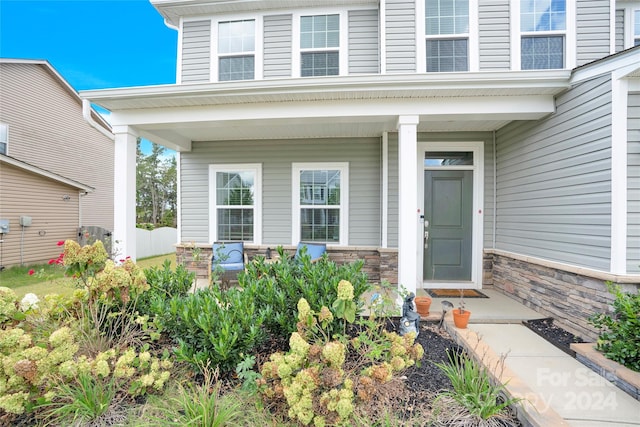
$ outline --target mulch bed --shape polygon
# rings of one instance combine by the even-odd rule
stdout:
[[[575,358],[575,352],[570,349],[570,343],[583,343],[584,341],[579,337],[571,333],[556,325],[553,318],[545,318],[526,321],[522,323],[543,338],[554,345],[561,350]]]

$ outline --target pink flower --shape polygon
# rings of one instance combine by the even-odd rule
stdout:
[[[62,240],[57,242],[57,246],[62,246],[66,243],[64,242],[66,241]]]
[[[48,263],[50,265],[51,265],[57,262],[57,259],[50,259]]]
[[[30,269],[28,272],[28,273],[30,276],[35,274],[35,270],[34,269]]]

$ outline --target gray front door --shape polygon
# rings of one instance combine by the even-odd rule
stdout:
[[[470,281],[472,266],[472,234],[473,172],[469,170],[425,170],[424,175],[424,210],[425,214],[424,245],[424,273],[423,277],[425,281]]]

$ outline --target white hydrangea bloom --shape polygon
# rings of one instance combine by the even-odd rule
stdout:
[[[38,308],[38,304],[40,301],[36,294],[31,293],[27,293],[23,298],[20,303],[20,307],[22,311],[26,311],[30,309],[36,309]]]

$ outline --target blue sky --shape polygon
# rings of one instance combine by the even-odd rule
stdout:
[[[0,0],[0,56],[7,58],[46,59],[77,90],[175,83],[177,32],[165,25],[161,16],[147,0]]]
[[[47,60],[76,91],[84,90],[175,83],[177,38],[177,31],[166,26],[161,16],[147,0],[0,0],[0,57],[10,58]],[[143,140],[143,152],[150,151],[150,144]]]

